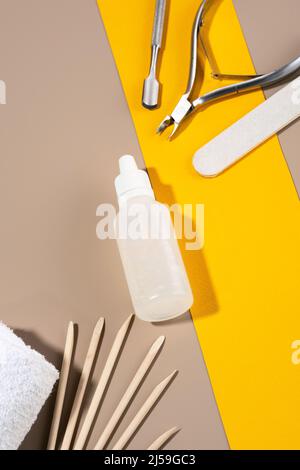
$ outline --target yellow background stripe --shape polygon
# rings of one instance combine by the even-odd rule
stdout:
[[[205,203],[205,248],[200,252],[184,252],[185,259],[195,298],[192,314],[222,418],[231,447],[235,449],[300,449],[300,367],[291,363],[291,342],[300,338],[299,291],[299,249],[300,231],[298,198],[277,138],[273,138],[219,178],[206,180],[197,175],[192,166],[192,157],[196,150],[263,100],[262,91],[219,102],[197,114],[178,138],[170,144],[165,137],[155,136],[155,129],[164,116],[170,112],[185,89],[189,64],[191,27],[200,0],[171,0],[167,39],[159,78],[163,85],[163,105],[158,111],[150,112],[141,107],[142,83],[148,71],[154,0],[130,0],[119,2],[108,0],[97,0],[104,21],[146,163],[158,199],[164,202]],[[209,28],[208,36],[221,71],[246,73],[253,70],[253,65],[231,0],[218,1],[219,6]],[[218,85],[211,77],[207,65],[202,92]]]

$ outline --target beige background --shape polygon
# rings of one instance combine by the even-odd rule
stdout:
[[[258,73],[263,73],[278,68],[292,60],[300,56],[300,30],[299,26],[300,4],[299,0],[263,0],[233,0],[242,25],[249,49]],[[286,129],[280,132],[280,142],[299,195],[300,197],[300,170],[299,147],[300,121],[299,119]],[[266,96],[269,96],[277,90],[266,90]]]
[[[118,156],[130,152],[139,157],[139,164],[143,165],[141,154],[113,60],[94,0],[28,0],[24,2],[0,1],[0,78],[7,82],[7,106],[0,106],[0,197],[1,211],[0,318],[11,326],[33,346],[59,367],[67,324],[71,319],[79,323],[79,337],[75,368],[70,389],[74,388],[94,323],[101,314],[106,317],[106,328],[95,377],[98,376],[115,332],[132,309],[116,246],[113,241],[101,242],[96,239],[96,206],[102,202],[116,202],[113,188]],[[191,319],[188,314],[181,319],[158,326],[135,321],[98,420],[91,442],[95,441],[151,342],[161,333],[167,336],[166,345],[121,425],[119,434],[155,384],[175,368],[179,369],[178,377],[130,444],[129,448],[143,448],[162,432],[176,424],[183,428],[168,445],[168,449],[214,449],[227,448],[227,443]],[[297,22],[300,5],[297,0],[288,0],[283,11],[278,0],[235,0],[258,71],[281,65],[299,53],[299,30]],[[45,447],[53,402],[53,397],[47,404],[23,445],[24,449]],[[281,134],[281,142],[295,179],[299,183],[298,143],[299,123]]]

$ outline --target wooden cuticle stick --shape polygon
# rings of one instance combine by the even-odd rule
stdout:
[[[134,315],[130,315],[123,324],[117,333],[104,367],[96,389],[95,391],[87,413],[74,445],[74,450],[82,450],[86,443],[94,422],[95,418],[97,414],[107,386],[112,374],[128,332]]]
[[[150,367],[161,348],[165,340],[165,336],[160,336],[153,344],[144,359],[120,401],[117,407],[97,442],[94,450],[102,450],[112,436],[115,430],[137,390],[150,368]]]
[[[62,364],[56,398],[52,421],[48,442],[47,446],[47,450],[54,450],[56,445],[57,439],[61,418],[62,411],[64,402],[69,374],[73,356],[74,342],[75,334],[74,327],[74,323],[70,322],[68,326],[64,352]]]
[[[78,385],[72,408],[66,429],[61,447],[61,450],[69,450],[74,434],[75,429],[77,424],[79,415],[83,402],[85,394],[90,378],[93,366],[95,362],[96,357],[102,335],[104,324],[104,318],[100,318],[96,324],[94,328],[85,360]]]
[[[131,422],[125,430],[114,446],[112,450],[123,450],[126,445],[131,438],[137,430],[143,421],[157,402],[162,396],[164,392],[175,376],[179,371],[175,370],[167,377],[155,387],[145,402],[134,417]]]
[[[164,433],[156,439],[155,440],[147,449],[148,450],[159,450],[172,438],[180,431],[180,428],[178,427],[174,427]]]

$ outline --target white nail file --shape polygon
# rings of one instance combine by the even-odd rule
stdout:
[[[197,172],[206,177],[216,176],[234,164],[241,159],[252,150],[267,140],[300,116],[300,77],[290,83],[245,116],[197,151],[194,156],[193,164]]]

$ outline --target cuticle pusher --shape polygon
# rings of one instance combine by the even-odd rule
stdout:
[[[154,109],[158,107],[159,98],[160,90],[160,84],[157,78],[157,66],[159,51],[162,46],[163,34],[164,30],[166,7],[166,0],[156,0],[155,16],[152,36],[151,55],[151,60],[150,71],[148,76],[144,82],[142,102],[143,106],[148,109]]]

